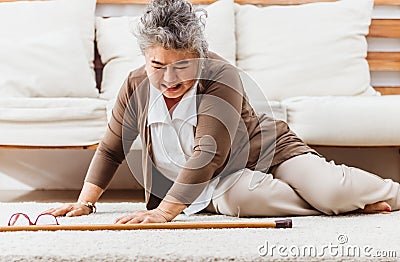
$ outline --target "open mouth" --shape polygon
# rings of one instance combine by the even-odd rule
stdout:
[[[164,85],[166,84],[161,84],[162,88],[166,90],[176,90],[180,88],[181,86],[180,82],[179,84],[174,85],[170,86]]]

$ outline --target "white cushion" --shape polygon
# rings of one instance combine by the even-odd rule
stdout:
[[[268,100],[265,96],[262,91],[254,80],[250,75],[245,72],[239,70],[239,74],[244,87],[246,92],[247,98],[249,102],[253,108],[257,113],[264,113],[276,119],[286,121],[286,109],[283,104],[279,101]]]
[[[269,101],[268,105],[262,102],[257,102],[251,101],[251,105],[255,111],[259,114],[260,113],[264,113],[268,115],[277,120],[287,121],[286,108],[280,101]]]
[[[109,18],[96,18],[96,37],[97,45],[101,60],[104,65],[102,77],[101,90],[100,96],[107,99],[111,99],[116,96],[117,93],[123,83],[129,72],[144,64],[145,61],[133,32],[137,22],[138,17],[113,17]]]
[[[218,54],[223,57],[231,63],[236,65],[236,48],[235,25],[235,12],[234,7],[233,0],[219,0],[214,3],[209,5],[205,8],[208,16],[206,20],[205,35],[209,44],[209,50],[214,52]]]
[[[350,97],[333,96],[321,97],[301,97],[288,99],[281,102],[287,107],[287,118],[290,128],[296,133],[307,143],[315,145],[340,146],[400,146],[400,118],[397,116],[400,111],[400,95],[392,95],[390,96],[378,96],[370,97],[366,96]]]
[[[258,7],[250,5],[236,5],[237,63],[239,67],[253,76],[267,97],[272,100],[280,100],[290,97],[306,95],[314,96],[335,95],[375,95],[376,93],[370,85],[370,76],[368,64],[366,60],[367,46],[365,36],[368,32],[373,4],[373,0],[342,0],[337,2],[315,3],[291,6],[276,6]]]
[[[99,95],[96,92],[94,70],[88,71],[93,64],[94,54],[94,36],[95,0],[54,0],[52,1],[20,1],[4,3],[0,3],[0,33],[3,44],[2,48],[5,48],[4,40],[14,43],[16,45],[10,52],[18,53],[20,50],[25,53],[28,60],[30,59],[29,64],[33,66],[31,62],[35,59],[54,62],[53,67],[61,71],[66,69],[67,73],[71,73],[69,69],[76,64],[77,68],[82,68],[83,64],[81,59],[77,59],[78,54],[86,59],[85,65],[88,69],[82,70],[80,74],[71,75],[67,78],[60,78],[58,82],[67,82],[71,81],[71,77],[86,79],[90,77],[91,81],[80,87],[86,89],[86,91],[82,90],[72,96],[83,96],[95,97]],[[79,36],[79,40],[75,36],[67,35],[72,37],[71,42],[72,47],[66,47],[69,42],[66,36],[62,40],[58,34],[67,30],[74,30]],[[26,78],[20,71],[21,75],[16,79],[12,79],[14,85],[20,84],[26,88]],[[65,90],[59,90],[58,94],[53,90],[50,96],[65,96]],[[49,74],[57,70],[42,72],[42,75]],[[4,78],[5,73],[0,70],[0,78]],[[7,62],[2,59],[0,62],[4,67]],[[64,68],[68,61],[72,64],[68,68]],[[25,42],[30,43],[34,42],[36,44],[30,47]],[[59,62],[55,59],[67,59],[67,61]],[[23,61],[15,59],[14,65]],[[47,90],[54,87],[46,86],[42,89]],[[79,87],[72,87],[72,82],[70,87],[75,91]],[[26,94],[22,91],[18,96]],[[43,52],[47,47],[49,52]],[[55,58],[54,55],[58,50],[58,54]],[[5,53],[8,51],[4,49],[1,51]],[[67,42],[61,44],[61,40]],[[39,90],[42,87],[34,87]],[[31,94],[37,94],[35,90]],[[46,96],[45,91],[41,95]],[[83,47],[84,53],[80,52]],[[81,47],[77,47],[80,43]],[[14,82],[18,80],[18,84]]]
[[[4,39],[0,39],[0,93],[2,98],[11,97],[98,97],[98,92],[93,86],[94,84],[92,75],[79,34],[73,30],[64,30],[40,35],[17,42]]]
[[[107,101],[101,99],[89,98],[11,98],[7,99],[0,99],[0,145],[46,146],[75,146],[90,145],[98,143],[102,138],[106,130],[107,125],[106,108]]]
[[[109,18],[96,18],[96,38],[99,52],[102,62],[105,64],[101,89],[101,97],[108,99],[113,98],[118,91],[129,72],[144,64],[145,61],[142,55],[135,36],[132,33],[136,26],[139,17],[113,17]],[[234,25],[234,11],[233,0],[220,0],[210,5],[205,8],[209,16],[206,21],[205,34],[209,43],[210,50],[219,54],[232,63],[235,62],[236,53]]]

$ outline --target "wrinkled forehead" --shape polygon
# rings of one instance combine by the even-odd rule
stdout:
[[[166,49],[159,46],[154,47],[150,47],[146,49],[144,53],[147,63],[154,63],[162,66],[172,64],[183,65],[187,65],[193,62],[192,60],[198,60],[198,55],[193,52],[185,50]]]

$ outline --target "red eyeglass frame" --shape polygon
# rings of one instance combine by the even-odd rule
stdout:
[[[30,226],[35,225],[36,225],[40,217],[43,216],[48,215],[54,217],[56,224],[54,225],[59,225],[59,223],[56,216],[53,215],[49,213],[45,213],[38,215],[35,221],[36,222],[32,222],[30,218],[27,214],[23,213],[14,213],[10,218],[8,224],[8,226],[14,226],[20,215],[24,216],[28,221]],[[12,223],[12,219],[15,217],[14,221]]]

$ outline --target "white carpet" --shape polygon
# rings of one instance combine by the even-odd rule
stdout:
[[[165,261],[254,261],[277,260],[327,260],[331,261],[364,260],[376,261],[378,255],[382,261],[400,260],[400,211],[385,215],[352,215],[331,217],[325,216],[293,217],[293,229],[248,229],[170,230],[101,231],[11,232],[0,233],[0,261]],[[144,207],[144,203],[98,203],[98,213],[88,216],[72,218],[59,218],[60,224],[97,224],[112,223],[115,218]],[[23,212],[33,217],[48,208],[58,206],[60,203],[0,203],[0,226],[5,226],[11,214],[18,212]],[[240,220],[273,221],[274,218],[240,218],[207,214],[194,215],[189,217],[181,214],[174,221],[217,221]]]

